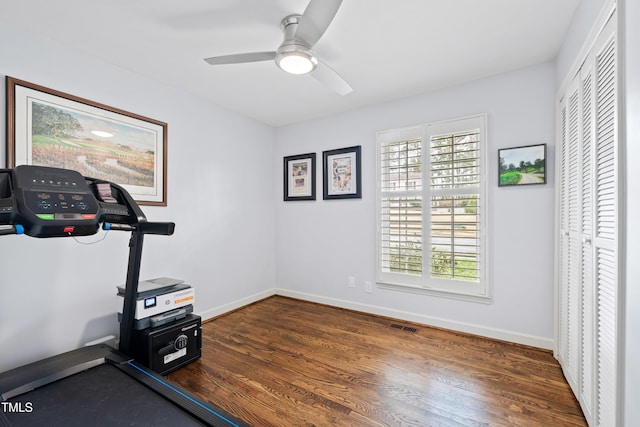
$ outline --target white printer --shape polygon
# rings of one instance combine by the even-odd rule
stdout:
[[[183,318],[193,311],[193,305],[195,301],[195,289],[181,280],[163,277],[139,282],[135,304],[136,304],[134,328],[139,330],[151,327],[152,328]],[[122,316],[125,290],[124,286],[117,286],[118,304],[117,310],[119,322]]]

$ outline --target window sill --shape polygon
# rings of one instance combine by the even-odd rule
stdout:
[[[377,282],[376,284],[378,288],[412,293],[459,300],[478,303],[488,304],[492,304],[492,297],[489,295],[478,295],[472,294],[439,289],[435,288],[429,288],[417,285],[397,284],[382,282]]]

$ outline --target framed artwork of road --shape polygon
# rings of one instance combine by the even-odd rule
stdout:
[[[539,144],[537,145],[532,145],[508,148],[498,150],[499,164],[499,187],[542,184],[546,184],[546,144]]]
[[[7,168],[23,164],[31,164],[76,170],[84,176],[111,181],[123,186],[140,204],[147,205],[166,206],[167,172],[167,124],[162,122],[72,95],[6,76],[7,106]]]

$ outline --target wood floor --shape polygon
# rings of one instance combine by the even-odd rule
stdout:
[[[583,415],[551,352],[385,318],[282,297],[274,296],[203,324],[203,358],[167,376],[173,381],[254,426],[346,426],[350,427],[365,426],[587,426]]]

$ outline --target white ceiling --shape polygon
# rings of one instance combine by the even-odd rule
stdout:
[[[303,12],[309,0],[112,0],[106,1],[70,0],[0,0],[0,19],[40,34],[147,77],[182,89],[272,126],[280,126],[413,95],[552,60],[557,54],[579,0],[345,0],[328,30],[314,48],[319,57],[350,83],[355,91],[343,97],[331,92],[310,76],[287,75],[270,62],[216,66],[207,65],[202,58],[235,53],[275,50],[282,41],[280,22],[286,15]]]

